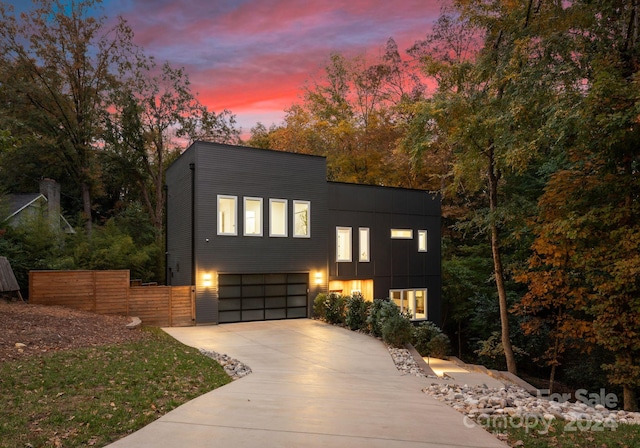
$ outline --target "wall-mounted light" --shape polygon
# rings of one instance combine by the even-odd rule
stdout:
[[[321,285],[323,281],[323,276],[322,272],[319,271],[315,273],[315,284],[317,285]]]
[[[202,277],[202,283],[203,287],[207,288],[212,286],[212,274],[210,273],[204,273]]]

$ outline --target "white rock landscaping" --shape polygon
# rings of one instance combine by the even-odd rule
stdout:
[[[547,423],[557,419],[565,421],[569,430],[574,430],[615,428],[618,424],[640,424],[640,413],[607,408],[601,404],[592,405],[579,401],[556,401],[543,397],[534,397],[521,387],[509,385],[499,389],[482,386],[471,386],[454,384],[452,380],[450,384],[433,384],[423,389],[423,392],[452,407],[473,422],[481,424],[487,420],[520,421],[532,426],[536,423],[542,423],[542,428]],[[388,347],[388,349],[397,369],[403,373],[428,378],[439,378],[426,375],[417,364],[408,350]]]
[[[224,369],[227,374],[234,380],[244,377],[253,372],[250,367],[237,360],[232,358],[225,354],[221,354],[214,351],[200,349],[201,353],[216,360]]]
[[[592,428],[614,428],[619,424],[640,424],[640,413],[611,409],[599,404],[594,406],[581,402],[560,402],[541,397],[534,397],[520,387],[511,385],[501,389],[495,389],[484,386],[478,386],[470,387],[465,385],[445,384],[433,384],[422,391],[447,404],[471,419],[477,422],[501,418],[520,419],[533,423],[548,421],[559,419],[569,423],[578,430]]]
[[[397,369],[404,375],[410,374],[409,375],[428,378],[437,378],[436,376],[428,375],[419,367],[409,350],[402,348],[396,348],[391,346],[387,346],[389,352]]]

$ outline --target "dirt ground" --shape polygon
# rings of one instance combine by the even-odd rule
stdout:
[[[76,348],[131,342],[149,337],[147,332],[126,328],[129,318],[121,316],[107,316],[56,306],[33,305],[20,302],[6,302],[0,298],[0,363],[29,356],[35,356],[51,352]]]

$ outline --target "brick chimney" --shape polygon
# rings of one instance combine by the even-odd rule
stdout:
[[[53,230],[58,231],[60,230],[60,216],[61,212],[60,203],[60,186],[54,179],[45,178],[40,181],[40,193],[44,195],[47,199],[47,217]]]

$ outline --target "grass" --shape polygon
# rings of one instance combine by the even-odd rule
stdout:
[[[193,398],[232,381],[215,361],[180,343],[158,329],[144,329],[153,333],[148,340],[134,343],[73,350],[0,364],[0,447],[56,447],[103,446],[136,431],[171,410]]]
[[[528,448],[635,448],[640,447],[640,425],[619,424],[615,427],[607,427],[602,424],[590,423],[585,421],[581,422],[569,422],[554,420],[551,424],[531,421],[515,420],[507,421],[506,425],[498,420],[481,425],[494,434],[507,434],[509,446]]]

